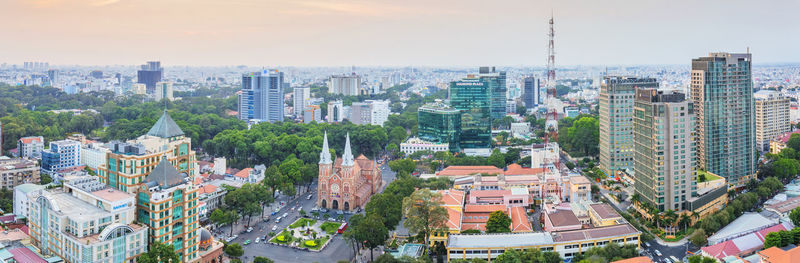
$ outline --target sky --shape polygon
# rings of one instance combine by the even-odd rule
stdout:
[[[0,0],[0,62],[19,64],[25,61],[44,61],[59,65],[138,65],[150,60],[161,60],[163,65],[215,66],[236,65],[261,66],[463,66],[487,65],[508,66],[544,66],[546,62],[548,20],[552,12],[555,17],[556,65],[587,65],[689,64],[691,59],[714,51],[745,52],[749,46],[755,63],[785,63],[800,62],[800,21],[797,17],[800,0],[745,1],[739,0],[562,0],[558,1],[518,0],[237,0]]]

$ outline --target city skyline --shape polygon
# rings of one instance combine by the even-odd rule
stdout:
[[[112,65],[139,64],[144,60],[168,61],[170,65],[205,66],[224,65],[319,66],[464,66],[483,65],[543,67],[546,61],[547,21],[552,11],[555,16],[556,66],[586,65],[684,64],[692,58],[718,51],[741,53],[747,49],[756,54],[754,63],[785,63],[800,62],[800,53],[792,52],[793,35],[779,33],[794,31],[791,10],[798,10],[800,1],[775,1],[755,6],[746,1],[729,1],[722,5],[709,2],[672,1],[663,3],[618,1],[572,1],[565,3],[546,1],[505,1],[501,3],[478,1],[412,1],[400,3],[385,1],[209,1],[119,1],[40,0],[36,1],[11,1],[0,9],[0,23],[14,26],[5,31],[5,37],[17,41],[4,41],[0,46],[0,63],[20,64],[25,61],[48,61],[55,65]]]

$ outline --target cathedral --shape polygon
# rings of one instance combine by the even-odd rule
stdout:
[[[350,141],[348,132],[343,157],[332,160],[328,144],[327,133],[324,136],[323,148],[320,154],[318,184],[318,189],[317,206],[323,208],[337,210],[351,211],[363,207],[372,195],[378,192],[382,182],[381,171],[375,161],[369,159],[363,155],[361,155],[354,159],[351,149]]]

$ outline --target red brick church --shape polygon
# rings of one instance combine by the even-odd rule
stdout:
[[[327,132],[324,136],[323,148],[320,154],[318,184],[318,191],[317,206],[322,208],[338,210],[351,211],[364,206],[371,196],[379,191],[382,181],[381,172],[375,161],[369,159],[363,155],[361,155],[354,159],[351,150],[349,135],[347,135],[344,153],[341,158],[337,158],[332,161],[327,138]]]

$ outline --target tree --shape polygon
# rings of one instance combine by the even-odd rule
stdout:
[[[797,152],[798,151],[800,151],[800,134],[794,133],[796,134],[792,134],[786,144],[788,148],[792,148],[793,149]]]
[[[404,222],[404,226],[413,232],[424,234],[425,248],[427,249],[429,244],[428,240],[430,235],[433,231],[439,230],[445,227],[445,222],[448,217],[448,213],[442,205],[441,194],[433,192],[427,189],[420,189],[415,191],[409,196],[405,198],[402,203],[404,214],[407,218]]]
[[[413,160],[409,158],[404,158],[406,159],[401,159],[389,161],[389,166],[391,170],[398,173],[403,172],[412,173],[415,169],[416,165]]]
[[[798,171],[800,171],[800,162],[795,159],[782,158],[772,164],[772,168],[776,176],[781,179],[786,180],[791,178],[798,174]]]
[[[274,263],[274,261],[268,258],[264,257],[255,257],[253,263]]]
[[[510,232],[510,227],[512,222],[511,219],[507,213],[501,210],[491,212],[488,220],[486,224],[486,233],[503,233]]]
[[[714,258],[708,257],[700,255],[695,255],[688,257],[688,259],[689,263],[715,263],[718,261]]]
[[[706,236],[705,232],[703,228],[697,228],[693,233],[689,239],[694,245],[699,247],[705,245],[707,242]]]
[[[242,246],[238,243],[231,243],[224,246],[223,251],[228,255],[232,257],[237,258],[243,255],[244,252]]]
[[[381,193],[373,196],[365,206],[365,210],[367,214],[376,214],[381,217],[384,225],[388,230],[394,230],[400,221],[402,216],[402,212],[401,208],[402,204],[401,199],[394,195],[389,193]]]
[[[209,217],[209,219],[213,224],[222,225],[227,224],[228,222],[228,217],[224,211],[218,208],[213,211]]]
[[[488,162],[489,164],[499,168],[504,168],[505,166],[505,156],[498,150],[500,149],[494,149],[490,156],[488,158]]]
[[[378,263],[399,263],[402,262],[392,256],[391,253],[385,253],[383,254],[382,254],[373,262]]]
[[[789,217],[794,225],[796,226],[800,226],[800,207],[797,207],[790,212]]]
[[[143,253],[137,258],[137,262],[142,263],[177,263],[181,261],[178,256],[174,251],[173,247],[162,243],[155,240],[149,247],[147,252]]]
[[[388,230],[383,224],[383,222],[380,216],[376,214],[369,214],[355,227],[356,239],[370,249],[370,253],[371,261],[374,261],[374,256],[372,251],[379,246],[384,244],[389,237]]]
[[[238,221],[241,217],[237,211],[235,210],[228,210],[230,211],[226,212],[227,223],[231,224],[230,230],[231,230],[230,236],[234,235],[233,234],[233,228],[234,230],[233,224]]]
[[[780,234],[777,232],[771,232],[766,235],[763,246],[764,246],[764,250],[771,247],[776,246],[780,247],[782,242]]]
[[[44,185],[48,184],[52,182],[52,179],[50,175],[45,173],[42,173],[40,176],[40,184]]]

